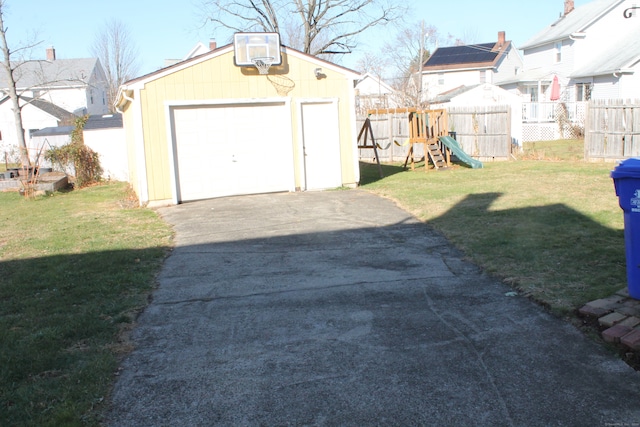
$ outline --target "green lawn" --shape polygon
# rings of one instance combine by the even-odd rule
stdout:
[[[447,171],[404,171],[400,165],[384,165],[385,178],[379,179],[376,165],[362,164],[361,168],[363,188],[392,199],[440,232],[464,252],[469,259],[525,294],[548,306],[558,314],[569,315],[588,301],[610,295],[626,286],[623,213],[618,204],[610,174],[615,165],[611,163],[590,163],[578,161],[522,161],[485,162],[483,169],[470,169],[459,166]],[[574,141],[564,146],[581,145]]]
[[[157,272],[172,241],[172,231],[153,211],[133,207],[125,184],[106,184],[99,186],[27,200],[14,193],[0,193],[0,353],[0,426],[49,426],[97,425],[102,401],[107,397],[121,355],[128,350],[127,342],[118,340],[133,324],[137,311],[145,306]]]
[[[21,166],[18,164],[10,163],[4,164],[6,163],[2,162],[0,164],[0,172],[4,172],[7,171],[8,168],[18,168]]]
[[[580,161],[584,159],[584,140],[555,140],[553,141],[543,141],[527,142],[523,144],[523,152],[516,156],[523,160],[541,160],[564,161]]]

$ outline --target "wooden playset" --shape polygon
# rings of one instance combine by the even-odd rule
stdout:
[[[373,109],[367,111],[367,117],[358,136],[358,149],[373,149],[375,158],[377,162],[381,177],[382,173],[377,149],[385,149],[375,142],[370,119],[371,115],[394,113],[406,113],[409,124],[409,139],[404,143],[409,145],[409,150],[404,164],[405,170],[410,159],[411,163],[411,170],[415,170],[416,156],[415,146],[422,143],[425,160],[425,170],[429,170],[429,160],[435,169],[442,169],[450,166],[450,151],[441,143],[439,138],[448,136],[448,122],[446,110],[442,109],[428,110],[413,108],[398,108],[394,109]]]

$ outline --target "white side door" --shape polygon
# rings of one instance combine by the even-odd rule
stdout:
[[[338,110],[337,101],[329,100],[327,101],[303,101],[300,105],[300,111],[302,135],[302,144],[305,190],[317,190],[341,187],[342,179]]]

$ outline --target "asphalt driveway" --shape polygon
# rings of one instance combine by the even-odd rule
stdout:
[[[216,199],[160,209],[161,216],[175,226],[177,246],[165,263],[151,304],[140,317],[133,338],[136,348],[123,364],[113,395],[107,426],[276,426],[284,425],[575,426],[640,425],[640,375],[570,325],[550,315],[526,298],[510,295],[511,289],[469,264],[442,237],[387,200],[359,190],[263,195]]]

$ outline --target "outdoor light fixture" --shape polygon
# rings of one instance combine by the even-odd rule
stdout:
[[[633,6],[624,10],[623,13],[624,18],[631,18],[633,15],[634,17],[634,12],[631,11],[635,9],[640,9],[640,6]]]
[[[322,72],[322,68],[316,68],[314,71],[315,77],[319,79],[325,76],[323,74]]]

